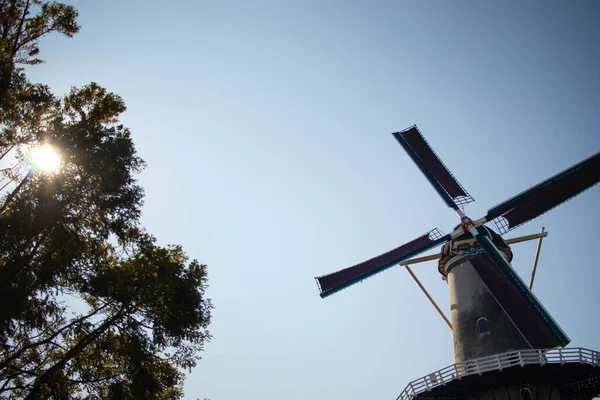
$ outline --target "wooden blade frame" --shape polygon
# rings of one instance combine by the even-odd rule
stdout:
[[[444,235],[436,228],[419,237],[388,252],[358,264],[333,273],[317,277],[315,279],[320,291],[320,296],[324,298],[345,288],[361,281],[398,264],[406,259],[426,251],[443,243],[450,239],[450,235]]]
[[[494,221],[499,231],[503,234],[539,216],[576,196],[600,182],[600,152],[599,152],[515,196],[489,209],[485,217],[487,221]]]
[[[452,174],[429,145],[418,129],[415,125],[403,131],[393,133],[394,137],[403,148],[443,200],[447,206],[456,210],[461,206],[473,201],[473,199]]]

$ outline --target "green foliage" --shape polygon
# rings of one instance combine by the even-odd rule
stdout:
[[[0,33],[2,40],[0,49],[5,57],[9,58],[12,64],[27,64],[32,65],[41,63],[43,61],[36,57],[40,51],[38,45],[40,37],[52,32],[58,32],[71,37],[80,30],[76,22],[78,14],[74,7],[60,3],[37,0],[5,0],[0,3]]]
[[[155,245],[155,239],[143,232],[136,232],[129,245],[120,248],[133,256],[119,256],[114,248],[107,246],[107,255],[80,268],[79,291],[88,307],[88,311],[66,320],[65,306],[53,298],[59,311],[37,328],[18,324],[12,338],[22,338],[22,344],[4,346],[10,349],[0,363],[0,381],[10,378],[15,384],[10,393],[18,397],[31,398],[64,395],[74,396],[84,392],[96,395],[100,398],[180,398],[183,376],[179,369],[194,367],[205,340],[211,339],[207,331],[212,305],[205,297],[206,267],[194,261],[190,262],[179,247],[162,248]]]
[[[0,249],[12,249],[3,255],[3,268],[0,272],[0,294],[16,306],[0,310],[0,336],[10,328],[10,322],[37,290],[53,287],[73,275],[78,279],[80,262],[93,255],[99,242],[108,239],[111,233],[122,238],[128,226],[136,223],[139,216],[143,193],[133,177],[145,164],[136,154],[129,131],[121,126],[104,125],[103,121],[114,120],[124,108],[121,99],[92,83],[80,90],[73,89],[57,107],[47,129],[40,132],[42,140],[60,149],[64,163],[61,173],[53,176],[34,174],[23,179],[24,184],[10,193],[3,204],[0,225]],[[31,267],[27,269],[21,268],[24,263]]]
[[[144,192],[134,177],[146,166],[136,152],[129,130],[119,124],[119,115],[126,110],[123,99],[94,83],[71,90],[63,99],[57,99],[46,86],[28,82],[23,71],[14,66],[19,63],[37,64],[38,39],[52,30],[70,36],[77,32],[76,12],[72,7],[54,2],[0,0],[0,35],[2,79],[0,83],[0,159],[13,151],[16,165],[3,173],[15,183],[0,196],[0,298],[4,299],[0,312],[0,398],[61,398],[176,399],[182,396],[183,370],[194,367],[206,341],[210,340],[211,301],[206,298],[207,276],[206,266],[189,259],[180,246],[159,247],[154,237],[138,226]],[[27,147],[43,143],[50,144],[60,152],[62,163],[59,173],[49,174],[33,170],[23,174],[28,167]]]
[[[34,65],[43,62],[38,56],[40,51],[38,45],[40,38],[55,31],[71,38],[79,29],[76,20],[78,14],[74,7],[60,3],[36,0],[0,0],[0,122],[4,125],[2,139],[0,146],[4,146],[19,142],[23,143],[32,141],[30,136],[39,124],[39,119],[44,112],[52,103],[54,99],[47,86],[28,82],[22,69],[18,65]],[[25,137],[19,137],[18,128],[21,124],[29,128]]]

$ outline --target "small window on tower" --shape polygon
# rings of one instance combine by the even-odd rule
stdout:
[[[522,400],[532,400],[532,394],[530,389],[528,388],[521,388],[519,392],[520,398]]]
[[[488,321],[486,318],[482,317],[479,317],[477,321],[477,327],[478,333],[482,333],[489,332]]]

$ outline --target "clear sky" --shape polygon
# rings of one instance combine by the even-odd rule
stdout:
[[[312,277],[344,268],[400,245],[437,226],[447,233],[458,222],[389,133],[417,124],[434,149],[475,199],[465,210],[474,219],[499,202],[600,150],[600,2],[418,1],[125,1],[76,1],[83,30],[71,40],[56,36],[43,40],[41,55],[48,63],[31,69],[30,78],[50,84],[58,95],[93,80],[124,97],[129,108],[122,120],[132,131],[138,150],[149,166],[140,178],[146,190],[143,223],[164,244],[181,243],[190,255],[209,265],[210,294],[216,306],[211,331],[215,335],[184,387],[187,399],[394,399],[410,381],[453,363],[452,334],[404,269],[391,269],[322,301]],[[600,188],[596,187],[507,236],[535,233],[544,225],[550,234],[544,241],[534,291],[576,345],[600,350],[600,266],[598,261]],[[413,268],[448,315],[447,287],[432,262]],[[514,268],[528,281],[536,243],[514,245]]]

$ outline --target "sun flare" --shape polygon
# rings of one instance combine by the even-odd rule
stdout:
[[[46,172],[57,172],[60,167],[61,159],[59,155],[51,146],[47,145],[43,145],[33,150],[31,154],[33,166],[38,169],[42,170]]]

